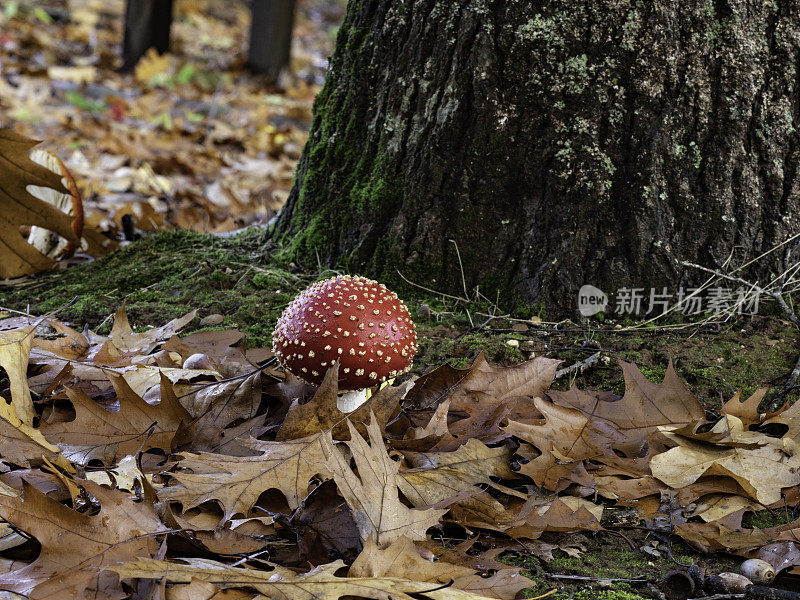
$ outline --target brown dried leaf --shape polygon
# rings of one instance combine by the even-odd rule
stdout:
[[[740,440],[747,446],[704,443],[673,434],[668,428],[661,428],[663,434],[676,442],[678,446],[651,458],[650,465],[654,476],[675,490],[693,483],[702,476],[714,475],[734,478],[750,497],[765,505],[780,501],[782,488],[800,485],[800,456],[789,457],[776,446],[775,439],[759,433],[744,431],[742,422],[737,417],[729,416],[715,425],[711,432],[727,431],[735,443]],[[763,446],[751,447],[752,441],[762,440]]]
[[[0,366],[5,372],[10,382],[11,400],[10,404],[0,399],[0,421],[3,429],[7,430],[0,448],[0,456],[5,458],[21,466],[28,466],[31,461],[38,463],[44,455],[53,462],[69,471],[73,471],[72,465],[60,454],[59,448],[46,441],[40,430],[33,427],[33,421],[36,415],[27,381],[27,367],[36,324],[23,328],[0,332]]]
[[[534,398],[532,404],[545,418],[536,422],[524,423],[511,420],[505,427],[505,431],[537,448],[541,454],[523,465],[520,472],[532,478],[537,485],[556,491],[563,489],[571,480],[585,485],[587,481],[581,461],[588,459],[599,460],[608,459],[615,461],[619,458],[613,453],[612,444],[622,442],[625,438],[616,431],[608,422],[601,420],[594,420],[578,409],[558,405],[541,398]]]
[[[449,399],[449,435],[443,435],[434,448],[438,450],[453,450],[470,438],[480,439],[487,443],[497,443],[509,435],[500,429],[501,421],[507,417],[520,420],[541,418],[531,400],[544,394],[551,384],[559,361],[543,358],[538,358],[514,367],[492,367],[481,353],[469,368],[461,370],[445,365],[418,379],[404,401],[404,407],[420,410],[436,407],[444,401]]]
[[[602,529],[599,516],[602,512],[602,506],[593,504],[587,500],[570,496],[554,497],[550,503],[542,503],[542,499],[532,498],[528,505],[519,512],[524,513],[530,510],[525,518],[525,525],[509,530],[509,535],[522,536],[529,535],[544,531],[575,531],[598,530]]]
[[[372,538],[368,539],[362,552],[350,568],[348,575],[352,577],[383,577],[387,575],[418,581],[429,582],[433,586],[445,584],[451,580],[454,587],[483,596],[507,600],[512,600],[521,589],[536,587],[536,583],[520,574],[520,568],[502,566],[492,575],[478,573],[472,568],[443,561],[430,561],[423,558],[412,541],[402,536],[382,551]]]
[[[725,403],[723,407],[725,414],[735,416],[739,418],[748,426],[762,421],[765,415],[763,413],[759,413],[758,408],[770,388],[759,388],[745,401],[740,401],[740,393],[738,392],[729,400]]]
[[[373,416],[367,428],[369,445],[348,420],[351,439],[347,444],[352,453],[358,475],[351,469],[349,463],[335,446],[330,432],[325,432],[324,439],[327,457],[326,466],[332,474],[340,492],[352,510],[363,542],[372,535],[379,546],[384,547],[403,535],[413,539],[424,539],[427,529],[436,525],[447,510],[428,509],[420,510],[411,509],[400,502],[397,477],[399,465],[391,459],[387,453],[377,419]]]
[[[322,383],[311,400],[301,405],[297,399],[292,404],[276,437],[277,441],[296,439],[328,430],[333,428],[333,437],[338,440],[347,440],[348,430],[345,424],[345,419],[357,425],[357,429],[362,435],[366,433],[365,424],[371,414],[375,414],[381,428],[385,428],[387,422],[397,413],[400,401],[407,391],[408,385],[395,386],[387,385],[376,392],[363,404],[352,413],[344,413],[337,407],[338,379],[338,362],[327,371]]]
[[[509,451],[506,447],[490,448],[478,440],[473,439],[454,452],[430,452],[426,453],[406,452],[405,456],[413,468],[399,472],[398,485],[403,494],[417,507],[431,506],[458,495],[478,484],[494,485],[490,477],[510,479],[516,476],[509,466]],[[474,487],[474,494],[481,492],[480,488]]]
[[[157,548],[154,533],[166,530],[156,515],[152,505],[146,502],[134,503],[127,494],[106,489],[92,482],[82,482],[83,487],[101,503],[100,514],[90,516],[77,512],[50,498],[29,484],[24,485],[23,498],[0,496],[0,517],[36,538],[42,547],[39,557],[32,563],[16,571],[0,576],[0,588],[37,598],[87,598],[86,587],[98,585],[106,593],[119,589],[113,577],[97,573],[112,563],[153,555]]]
[[[282,442],[251,440],[246,445],[263,453],[255,457],[237,457],[210,453],[192,454],[183,454],[179,464],[180,470],[169,474],[180,484],[164,488],[159,495],[163,499],[182,503],[185,510],[210,500],[217,500],[224,510],[223,522],[236,514],[247,515],[262,492],[273,488],[282,492],[291,508],[296,508],[302,499],[306,497],[310,480],[316,476],[330,478],[325,466],[326,454],[321,433],[307,438]]]
[[[541,357],[513,367],[492,367],[482,352],[468,369],[457,369],[444,365],[419,378],[407,396],[405,404],[418,409],[433,408],[448,398],[451,403],[451,411],[462,411],[469,414],[493,408],[502,403],[508,405],[510,419],[521,420],[541,417],[530,404],[532,398],[543,395],[552,383],[558,365],[561,361]]]
[[[197,311],[193,310],[182,317],[174,319],[162,326],[153,328],[141,333],[135,333],[130,325],[124,305],[118,309],[114,319],[112,329],[109,335],[110,340],[119,351],[127,353],[135,353],[145,355],[150,353],[160,342],[168,339],[196,318]]]
[[[0,460],[24,467],[35,467],[40,466],[45,458],[55,464],[65,467],[69,466],[67,461],[56,446],[52,446],[42,435],[40,430],[22,426],[15,427],[3,418],[0,418]],[[67,471],[73,471],[70,466]]]
[[[32,352],[40,355],[43,352],[69,359],[77,359],[83,357],[87,352],[89,348],[89,342],[87,338],[83,333],[76,331],[65,324],[52,319],[48,319],[48,323],[52,326],[61,337],[53,339],[44,339],[38,338],[34,339],[33,344],[34,349]]]
[[[626,443],[615,443],[615,448],[634,455],[647,440],[649,434],[655,431],[658,426],[669,425],[684,425],[705,419],[705,411],[701,403],[690,392],[676,374],[670,361],[663,383],[655,384],[646,379],[635,365],[620,361],[625,378],[625,394],[620,400],[608,394],[601,394],[580,390],[574,387],[565,393],[551,390],[546,393],[556,405],[573,408],[580,411],[597,427],[602,423],[619,432]]]
[[[6,129],[0,129],[0,181],[4,182],[0,190],[0,278],[11,278],[46,270],[52,267],[55,261],[39,252],[22,237],[19,227],[36,226],[51,231],[78,245],[79,241],[72,228],[73,217],[62,212],[52,205],[34,196],[27,190],[28,186],[47,187],[62,193],[70,193],[62,184],[60,176],[30,159],[29,153],[39,142],[30,139]]]
[[[10,406],[4,402],[0,403],[0,416],[8,420],[12,425],[17,426],[21,424],[31,426],[36,415],[27,381],[27,370],[36,324],[29,326],[7,331],[0,332],[0,368],[4,369],[10,382],[11,400]]]
[[[278,565],[271,571],[260,571],[242,568],[235,568],[215,561],[199,559],[183,559],[185,564],[147,559],[139,559],[108,568],[124,578],[165,579],[169,582],[189,583],[194,580],[210,582],[222,588],[252,588],[273,600],[338,600],[345,595],[378,600],[417,600],[421,597],[433,600],[478,600],[482,597],[451,587],[437,587],[433,590],[428,582],[411,581],[394,577],[371,577],[349,578],[335,576],[336,571],[345,565],[342,561],[320,566],[305,574],[299,574]]]
[[[76,411],[76,417],[73,421],[45,424],[41,430],[47,439],[60,446],[67,457],[80,464],[85,464],[90,460],[95,459],[110,465],[118,457],[132,454],[139,450],[158,448],[170,450],[173,440],[182,423],[190,422],[190,416],[177,399],[170,382],[165,375],[161,375],[161,403],[157,405],[149,404],[136,394],[121,375],[108,371],[107,375],[113,385],[119,404],[119,411],[113,412],[105,409],[82,392],[67,388],[66,392]]]

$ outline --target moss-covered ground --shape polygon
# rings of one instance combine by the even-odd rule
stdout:
[[[402,294],[417,324],[420,350],[414,369],[418,374],[447,361],[464,367],[482,350],[493,363],[511,365],[536,356],[556,357],[570,365],[602,349],[605,358],[576,379],[563,378],[555,384],[562,387],[575,383],[584,387],[622,392],[625,384],[614,358],[635,362],[652,381],[660,381],[671,359],[679,375],[710,410],[741,390],[744,396],[765,385],[780,386],[788,375],[797,358],[800,336],[779,313],[748,317],[726,324],[672,329],[661,326],[632,328],[626,323],[544,322],[528,315],[499,315],[493,302],[464,302],[410,286]],[[33,277],[13,286],[0,286],[0,317],[10,309],[43,315],[76,301],[58,314],[61,319],[107,333],[114,313],[124,302],[133,326],[146,329],[197,308],[199,317],[186,331],[202,329],[200,318],[219,313],[223,320],[213,328],[237,327],[246,334],[251,347],[270,345],[273,326],[288,302],[311,282],[335,274],[329,270],[307,271],[275,259],[267,249],[264,231],[253,230],[235,238],[222,238],[174,230],[146,238],[96,261]],[[586,535],[585,551],[576,559],[554,550],[555,560],[547,563],[523,553],[509,558],[525,567],[540,586],[528,592],[533,597],[556,586],[559,598],[574,597],[583,600],[632,600],[640,596],[653,597],[652,589],[631,583],[555,580],[547,577],[548,572],[618,579],[644,575],[655,581],[671,570],[679,567],[663,551],[659,557],[642,552],[647,533],[634,529],[621,536],[605,532]],[[735,561],[719,557],[703,558],[675,539],[672,554],[679,562],[713,561],[712,571],[735,570]],[[757,526],[771,525],[775,517],[767,513],[748,517]]]

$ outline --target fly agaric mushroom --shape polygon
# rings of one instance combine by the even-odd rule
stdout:
[[[40,199],[53,205],[58,209],[73,216],[72,229],[78,239],[82,236],[84,224],[84,215],[81,197],[73,177],[59,157],[51,152],[40,149],[34,149],[30,154],[31,160],[62,177],[62,183],[69,191],[69,195],[47,187],[31,186],[31,194]],[[43,254],[55,259],[68,258],[74,254],[76,247],[73,242],[61,238],[58,234],[37,226],[32,226],[28,238],[28,242]]]
[[[409,370],[416,352],[416,330],[406,307],[396,294],[377,282],[363,277],[344,275],[315,283],[296,297],[284,311],[273,332],[273,350],[284,368],[301,379],[313,385],[320,385],[327,370],[339,361],[339,390],[350,392],[339,398],[339,409],[349,413],[368,399],[367,390]]]

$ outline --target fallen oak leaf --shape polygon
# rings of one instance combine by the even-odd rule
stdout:
[[[556,370],[561,361],[540,357],[513,367],[495,367],[489,364],[482,351],[469,368],[458,369],[445,365],[418,379],[406,398],[405,405],[418,409],[433,408],[446,399],[450,400],[451,411],[462,411],[469,414],[504,404],[508,406],[510,419],[521,420],[541,417],[530,405],[531,398],[543,395],[553,382]]]
[[[170,381],[162,373],[161,378],[161,404],[151,405],[134,392],[121,375],[108,370],[107,375],[113,385],[119,405],[119,410],[114,412],[105,409],[81,391],[65,388],[66,393],[76,412],[75,420],[42,425],[41,431],[46,438],[59,446],[67,457],[80,464],[86,464],[89,460],[96,459],[106,464],[112,464],[117,456],[126,456],[141,450],[156,448],[170,450],[173,439],[183,423],[188,423],[192,418],[176,397]]]
[[[454,451],[446,452],[418,452],[408,451],[402,452],[412,469],[426,469],[449,468],[459,472],[462,480],[466,483],[490,482],[489,476],[505,479],[512,479],[516,477],[509,465],[509,450],[505,447],[490,448],[479,440],[472,439]]]
[[[398,450],[419,451],[432,450],[442,442],[444,446],[449,447],[456,446],[457,444],[450,432],[448,424],[448,415],[450,403],[449,399],[444,399],[436,408],[426,426],[408,427],[403,439],[390,441],[392,448]]]
[[[47,441],[40,430],[33,427],[33,421],[36,415],[27,381],[27,369],[34,332],[38,324],[30,326],[8,331],[0,331],[0,365],[5,371],[10,383],[11,393],[11,403],[0,400],[0,429],[8,430],[0,446],[0,457],[5,457],[21,466],[28,466],[32,460],[35,464],[44,456],[70,472],[75,470],[61,454],[59,448]],[[17,429],[16,433],[9,429]]]
[[[37,226],[55,233],[75,244],[79,244],[80,240],[73,230],[74,217],[66,214],[47,202],[34,196],[27,188],[33,186],[49,188],[65,194],[70,192],[62,184],[60,175],[36,163],[30,158],[29,153],[39,142],[15,133],[7,129],[0,129],[0,181],[4,182],[0,190],[0,278],[11,278],[50,269],[55,261],[37,250],[20,235],[20,226]]]
[[[449,502],[457,506],[451,506],[459,523],[471,526],[484,526],[501,530],[505,527],[506,508],[499,501],[477,486],[486,484],[505,493],[518,494],[493,482],[491,477],[510,479],[516,477],[509,465],[509,451],[506,447],[490,448],[478,440],[472,439],[453,452],[404,453],[413,468],[401,471],[397,480],[398,486],[403,494],[415,507],[422,508],[433,505],[442,506]]]
[[[605,498],[617,501],[620,504],[626,504],[640,499],[647,496],[660,494],[666,488],[663,484],[651,476],[645,475],[638,477],[607,476],[591,473],[597,493]]]
[[[517,518],[520,520],[524,519],[524,524],[508,530],[509,535],[517,537],[530,537],[534,539],[544,531],[567,532],[571,531],[602,530],[600,520],[603,509],[602,505],[597,505],[584,499],[568,496],[560,497],[556,496],[549,501],[545,501],[541,498],[533,497],[519,511]]]
[[[0,460],[23,467],[39,467],[46,459],[64,468],[69,472],[74,472],[74,468],[62,454],[59,448],[50,444],[42,434],[40,430],[31,428],[25,425],[14,426],[4,418],[0,418]]]
[[[338,600],[345,595],[378,600],[417,600],[421,597],[433,600],[479,600],[483,597],[452,587],[446,582],[436,585],[426,582],[414,581],[393,577],[337,577],[335,572],[346,565],[342,560],[323,565],[303,574],[298,574],[286,568],[276,565],[272,572],[233,567],[212,560],[196,559],[182,559],[185,564],[149,559],[140,559],[107,568],[123,578],[158,579],[164,578],[170,583],[189,583],[194,580],[206,581],[224,589],[235,588],[252,588],[272,600]]]
[[[748,446],[742,447],[704,443],[673,434],[672,428],[664,427],[658,428],[662,434],[676,442],[677,446],[652,457],[650,463],[653,476],[675,489],[680,489],[693,483],[703,475],[727,476],[736,480],[750,497],[765,505],[780,501],[782,488],[800,485],[800,456],[788,457],[775,446],[776,439],[754,432],[744,431],[741,420],[730,415],[715,425],[712,431],[721,431],[722,426],[726,427],[734,441],[741,439],[749,444],[760,438],[764,444],[755,448]]]
[[[454,587],[479,595],[506,600],[513,600],[518,592],[526,588],[536,587],[536,583],[520,574],[521,568],[502,565],[491,575],[476,572],[473,568],[440,560],[433,562],[423,558],[412,541],[405,537],[400,537],[385,549],[380,549],[372,538],[368,539],[362,552],[351,566],[348,573],[348,577],[383,577],[389,575],[417,581],[429,582],[433,586],[452,581]]]
[[[209,452],[231,456],[256,456],[257,452],[243,445],[241,440],[260,437],[269,428],[265,425],[266,413],[249,419],[230,427],[222,428],[214,424],[214,413],[210,412],[186,425],[181,425],[176,433],[173,451],[204,452]]]
[[[723,407],[724,413],[730,415],[738,417],[748,426],[759,423],[768,415],[758,412],[758,408],[769,390],[769,388],[759,388],[745,401],[740,401],[740,392],[737,392],[731,399],[724,403]],[[776,413],[772,413],[773,415],[781,412],[780,408]]]
[[[405,497],[418,509],[435,505],[439,507],[447,506],[451,512],[451,519],[464,526],[503,531],[512,525],[508,520],[509,514],[505,505],[478,486],[482,484],[497,488],[504,492],[517,493],[493,482],[491,476],[510,478],[515,476],[508,465],[508,448],[489,448],[478,440],[473,439],[453,452],[420,453],[412,460],[412,464],[428,464],[428,468],[414,468],[401,471],[397,479],[398,486]]]
[[[744,529],[741,524],[742,517],[748,509],[744,508],[715,521],[709,522],[687,522],[676,525],[674,532],[689,543],[706,551],[729,551],[749,550],[763,545],[776,539],[776,532],[765,529]]]
[[[10,382],[11,400],[10,407],[4,401],[0,407],[0,415],[16,426],[20,424],[32,426],[36,414],[27,380],[27,369],[33,341],[34,333],[39,323],[29,326],[7,331],[0,332],[0,365],[5,371]]]
[[[32,357],[35,353],[40,361],[43,358],[41,354],[48,353],[62,358],[73,359],[77,359],[85,356],[89,348],[89,342],[87,338],[83,333],[76,331],[65,324],[59,321],[52,319],[48,319],[48,323],[61,337],[54,339],[49,339],[35,338],[33,342]]]
[[[345,498],[353,513],[363,542],[372,535],[380,547],[388,546],[396,539],[404,535],[412,539],[425,539],[426,530],[438,524],[446,509],[411,509],[400,502],[398,490],[398,478],[399,465],[390,458],[386,450],[378,421],[373,414],[367,429],[369,444],[358,432],[353,424],[348,421],[351,439],[346,443],[352,453],[358,474],[351,469],[349,462],[335,446],[331,433],[327,431],[323,437],[327,459],[325,464],[332,475],[341,495]]]
[[[708,522],[715,521],[740,510],[745,509],[753,512],[766,509],[764,507],[748,498],[739,495],[735,495],[714,493],[705,496],[697,500],[695,509],[685,515],[688,517],[699,516],[703,521]]]
[[[791,440],[796,443],[800,443],[800,403],[795,402],[789,407],[788,403],[780,410],[770,415],[763,421],[762,425],[780,424],[786,426],[788,430],[783,434],[783,439],[787,440]]]
[[[558,492],[573,481],[586,485],[592,485],[582,461],[589,459],[601,461],[605,458],[612,461],[618,460],[612,449],[612,444],[622,442],[626,439],[607,421],[592,419],[582,411],[571,407],[559,405],[539,397],[532,399],[532,405],[544,416],[543,420],[525,423],[509,420],[503,431],[532,445],[540,452],[539,456],[521,466],[520,473],[532,478],[537,485]]]
[[[247,515],[263,491],[274,488],[284,494],[290,508],[295,509],[307,495],[310,480],[318,476],[326,479],[330,477],[325,465],[326,455],[322,433],[301,439],[279,442],[251,440],[244,442],[246,446],[263,453],[259,456],[241,457],[209,453],[192,454],[182,453],[178,471],[168,473],[178,484],[163,488],[159,495],[164,500],[180,502],[185,510],[210,500],[218,501],[223,509],[223,522],[229,519],[235,514]]]
[[[144,355],[148,354],[162,341],[166,341],[196,318],[197,310],[191,311],[182,317],[174,319],[162,326],[149,329],[141,333],[135,333],[130,325],[124,305],[118,309],[114,319],[112,329],[109,335],[109,339],[118,350],[127,353],[131,352]]]
[[[652,383],[631,363],[619,361],[625,378],[625,392],[622,398],[580,390],[574,386],[566,392],[549,390],[546,395],[557,405],[573,408],[580,411],[596,425],[607,423],[624,441],[616,441],[613,447],[630,455],[636,455],[649,436],[658,426],[675,425],[682,426],[705,419],[705,411],[701,403],[686,387],[677,375],[670,361],[663,382],[659,384]]]
[[[347,440],[348,430],[345,419],[356,425],[359,433],[366,434],[365,424],[373,412],[377,418],[382,429],[386,424],[399,410],[399,403],[410,387],[411,383],[398,386],[387,385],[378,390],[353,412],[345,413],[340,410],[337,403],[339,362],[337,361],[326,373],[322,383],[310,401],[301,405],[297,399],[291,405],[281,427],[276,436],[277,441],[299,438],[332,429],[334,439]]]
[[[152,505],[146,502],[135,503],[124,493],[106,489],[88,480],[80,484],[101,503],[100,513],[93,516],[80,513],[57,502],[28,484],[24,484],[22,497],[0,496],[0,517],[37,539],[41,545],[42,551],[34,562],[20,569],[0,576],[0,589],[27,595],[33,599],[83,598],[91,597],[84,591],[91,585],[100,583],[106,593],[120,588],[113,578],[97,573],[110,564],[154,554],[158,546],[153,535],[167,530],[158,518]]]
[[[457,369],[445,365],[418,379],[406,396],[403,405],[408,410],[428,410],[449,399],[448,425],[449,435],[443,435],[433,448],[437,450],[453,450],[470,438],[480,439],[487,443],[498,443],[509,436],[501,428],[501,422],[507,418],[525,421],[542,417],[530,402],[533,398],[543,395],[552,383],[559,361],[540,357],[514,367],[495,367],[489,364],[482,352],[468,369]]]

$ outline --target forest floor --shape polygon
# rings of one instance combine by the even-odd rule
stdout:
[[[571,385],[623,394],[626,385],[616,359],[634,362],[653,382],[661,382],[670,360],[678,374],[709,411],[719,411],[722,402],[740,392],[744,398],[762,386],[780,387],[796,362],[800,335],[779,313],[745,317],[729,323],[708,323],[679,327],[651,323],[643,327],[627,322],[548,322],[545,315],[504,315],[490,302],[464,302],[412,287],[403,296],[416,322],[420,348],[412,375],[419,375],[445,362],[463,368],[482,351],[494,364],[513,365],[539,355],[558,359],[567,367],[600,351],[600,359],[582,374],[559,378],[552,387],[563,390]],[[0,286],[0,319],[13,310],[39,315],[61,309],[58,317],[79,327],[87,326],[103,334],[109,331],[114,313],[124,302],[133,327],[144,330],[197,308],[198,317],[185,332],[236,327],[247,334],[250,347],[270,346],[273,325],[288,302],[311,282],[334,275],[335,271],[303,271],[293,265],[276,265],[265,247],[265,230],[255,228],[237,237],[226,238],[183,231],[170,231],[152,235],[97,260],[31,278],[11,286]],[[572,545],[583,549],[574,557],[556,549],[553,561],[545,562],[521,552],[506,558],[526,567],[539,587],[528,591],[531,597],[556,586],[564,597],[610,600],[629,600],[638,596],[653,597],[653,591],[641,583],[550,579],[551,574],[619,579],[644,578],[655,583],[682,563],[700,562],[713,572],[736,571],[739,560],[716,554],[705,558],[677,538],[670,540],[672,553],[664,551],[665,540],[654,540],[650,531],[633,529],[621,534],[611,531],[568,535]],[[762,526],[784,523],[791,514],[756,513],[748,518]],[[603,523],[623,519],[629,510],[608,508]]]
[[[0,12],[0,97],[0,124],[13,123],[16,131],[45,140],[45,146],[59,154],[77,177],[92,227],[117,236],[124,216],[131,215],[136,229],[151,232],[172,227],[215,233],[268,222],[286,197],[310,121],[312,101],[321,84],[344,1],[300,0],[294,39],[292,77],[272,91],[242,69],[249,14],[244,2],[177,1],[172,53],[165,59],[149,56],[135,74],[117,74],[124,1],[52,0],[45,11],[29,2],[6,2]],[[679,376],[711,412],[739,391],[744,398],[762,386],[781,387],[797,358],[800,335],[777,310],[765,306],[759,315],[721,323],[684,324],[617,321],[549,321],[546,314],[505,315],[494,301],[463,301],[411,286],[402,294],[417,324],[420,348],[412,375],[420,375],[443,363],[466,367],[481,351],[494,364],[514,365],[539,355],[560,359],[567,367],[600,352],[600,358],[583,373],[558,379],[554,388],[578,387],[624,393],[625,383],[616,359],[634,362],[650,380],[660,382],[671,359]],[[247,335],[250,347],[270,346],[273,325],[288,302],[309,284],[335,272],[276,263],[265,247],[264,230],[254,229],[231,239],[183,231],[158,232],[101,258],[0,287],[0,319],[19,311],[38,315],[54,312],[77,327],[108,334],[115,311],[124,303],[137,331],[198,309],[198,317],[185,332],[236,327]],[[552,575],[659,581],[682,563],[699,562],[713,572],[736,571],[739,560],[715,554],[705,558],[674,536],[670,552],[646,530],[626,529],[624,535],[609,531],[562,535],[570,541],[548,563],[522,552],[505,558],[526,567],[539,586],[527,591],[532,597],[557,587],[555,598],[622,600],[657,596],[649,586],[626,582],[556,579]],[[785,522],[789,513],[748,515],[749,523],[765,527]],[[604,526],[625,518],[626,511],[607,507]]]

